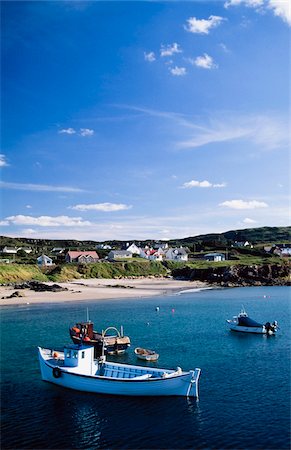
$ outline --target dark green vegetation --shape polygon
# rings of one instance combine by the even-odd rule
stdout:
[[[263,244],[267,245],[269,243],[290,243],[291,237],[291,227],[261,227],[259,228],[250,228],[242,230],[234,230],[218,234],[211,234],[189,237],[175,242],[185,245],[192,245],[199,242],[221,245],[225,246],[235,242],[243,242],[247,241],[253,244]]]

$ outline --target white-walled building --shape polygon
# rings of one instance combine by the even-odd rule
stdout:
[[[170,248],[166,251],[165,256],[165,257],[167,260],[184,261],[188,261],[188,255],[185,249],[181,247],[179,248]]]

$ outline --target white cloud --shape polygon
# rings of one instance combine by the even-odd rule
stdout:
[[[3,221],[0,221],[0,226],[8,226],[9,225],[9,221],[5,220],[1,220]]]
[[[58,192],[85,192],[84,190],[77,188],[65,186],[40,185],[38,184],[24,184],[20,183],[2,182],[0,180],[0,187],[8,189],[20,190],[33,191],[37,191]]]
[[[238,140],[245,141],[256,146],[256,150],[261,152],[283,148],[289,146],[290,137],[289,124],[285,117],[276,114],[262,115],[249,113],[248,115],[239,114],[238,111],[219,111],[209,116],[194,117],[167,111],[156,110],[142,107],[130,106],[126,105],[125,107],[131,110],[141,112],[150,116],[169,121],[171,127],[178,131],[183,140],[176,142],[176,147],[181,149],[196,148],[206,145],[221,142],[228,142]]]
[[[250,218],[245,218],[243,221],[243,223],[248,224],[253,224],[257,223],[257,221]]]
[[[268,8],[273,10],[274,14],[279,17],[290,26],[291,26],[291,9],[290,0],[269,0],[268,4]]]
[[[212,57],[205,53],[204,54],[203,56],[199,56],[195,58],[194,63],[196,66],[205,69],[213,69],[218,67],[214,62]]]
[[[202,181],[192,180],[188,182],[185,182],[182,186],[182,188],[187,188],[187,189],[195,187],[204,188],[222,188],[226,186],[226,184],[224,183],[218,184],[214,184],[206,180]]]
[[[78,135],[85,137],[94,135],[94,130],[87,128],[80,128]],[[65,134],[72,135],[77,134],[77,132],[75,129],[70,127],[71,128],[62,129],[57,132],[60,134]]]
[[[182,76],[186,75],[187,72],[185,67],[179,67],[175,66],[174,68],[169,68],[170,71],[172,75],[177,76]]]
[[[257,7],[263,6],[265,0],[227,0],[224,5],[226,9],[227,8],[231,6],[237,6],[241,4],[245,4],[248,7],[259,8]]]
[[[5,227],[5,235],[12,237],[27,236],[31,233],[35,238],[46,239],[63,239],[96,240],[97,235],[99,241],[114,240],[132,240],[133,238],[137,240],[145,240],[150,238],[157,239],[168,238],[175,239],[209,233],[223,232],[233,229],[237,229],[238,222],[238,218],[243,219],[245,212],[226,208],[218,208],[213,205],[202,204],[199,208],[199,214],[197,214],[197,205],[190,201],[189,205],[185,205],[182,210],[179,208],[170,208],[167,215],[162,215],[156,214],[154,221],[152,211],[147,215],[145,210],[141,215],[125,215],[119,214],[113,220],[112,215],[106,216],[106,220],[99,219],[90,226],[74,226],[70,227],[61,225],[58,227],[49,227],[32,225],[16,227],[11,225],[7,231]],[[268,226],[286,226],[290,220],[290,212],[288,207],[276,206],[276,202],[272,208],[264,208],[257,210],[251,210],[250,214],[257,214],[256,219],[261,224],[268,224]],[[239,224],[242,228],[248,226],[241,221]]]
[[[218,26],[224,20],[225,20],[223,17],[210,15],[208,19],[198,19],[195,17],[190,17],[187,21],[187,25],[184,26],[184,29],[189,32],[193,33],[204,34],[209,34],[210,29],[211,29]]]
[[[174,43],[172,45],[168,45],[166,46],[162,45],[160,51],[160,53],[161,57],[170,56],[177,53],[181,53],[182,51],[179,45],[180,44]]]
[[[279,17],[291,27],[291,13],[290,0],[229,0],[224,3],[225,8],[229,8],[231,6],[237,6],[242,5],[253,8],[258,12],[266,12],[267,10],[271,10],[275,16]]]
[[[151,51],[151,52],[146,53],[145,51],[144,54],[144,59],[149,62],[154,62],[156,60],[155,53]]]
[[[212,118],[211,117],[209,127],[192,124],[193,134],[190,138],[177,144],[181,148],[194,148],[216,142],[225,142],[237,139],[243,139],[253,143],[262,151],[267,150],[272,150],[288,145],[289,135],[288,125],[285,120],[274,116],[257,116],[253,115],[245,116],[240,116],[234,113],[233,115],[229,114],[226,116],[221,115],[220,119]],[[191,124],[189,120],[190,129]]]
[[[16,215],[14,216],[10,216],[4,219],[11,224],[19,226],[19,225],[24,226],[22,225],[29,226],[30,225],[44,227],[81,227],[93,225],[89,221],[85,221],[80,217],[56,216],[55,217],[51,216],[42,216],[36,217],[20,215]]]
[[[3,167],[8,166],[8,163],[6,162],[6,158],[4,154],[0,154],[0,167]]]
[[[133,207],[130,205],[121,204],[107,203],[100,203],[98,204],[79,204],[71,207],[70,209],[81,211],[99,211],[108,212],[126,210],[130,209]]]
[[[269,205],[264,202],[262,202],[254,200],[249,201],[239,200],[230,200],[219,204],[219,206],[224,206],[233,209],[243,210],[244,209],[251,209],[264,208],[269,207],[267,206]]]
[[[81,128],[80,131],[80,135],[85,137],[86,136],[90,136],[94,135],[94,130],[86,128]]]
[[[59,130],[59,134],[67,134],[69,135],[76,134],[76,130],[72,128],[66,128],[68,129],[63,129]]]
[[[32,206],[28,204],[25,206],[27,209],[31,209],[32,207]]]

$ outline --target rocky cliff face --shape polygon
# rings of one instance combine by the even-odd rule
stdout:
[[[181,278],[193,281],[196,280],[204,281],[209,283],[227,287],[242,286],[278,285],[291,285],[290,268],[290,264],[278,265],[264,264],[266,265],[255,265],[251,266],[237,265],[221,267],[215,267],[200,269],[194,269],[190,267],[186,267],[182,269],[176,269],[172,271],[172,275],[176,278]]]

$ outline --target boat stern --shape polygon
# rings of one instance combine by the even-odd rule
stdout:
[[[192,376],[191,377],[187,392],[187,397],[195,397],[198,401],[199,397],[199,380],[201,372],[201,369],[199,368],[195,368],[194,372],[192,369],[190,372]]]

